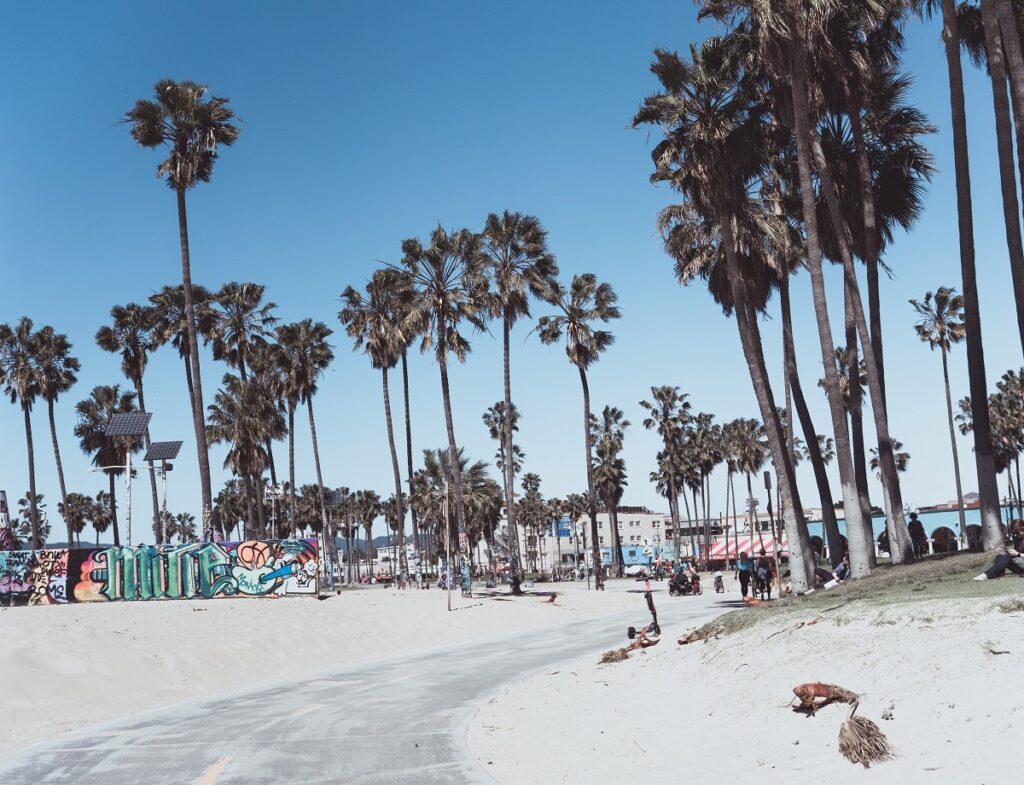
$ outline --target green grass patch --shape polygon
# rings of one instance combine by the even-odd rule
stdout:
[[[895,566],[881,563],[868,577],[848,582],[828,590],[818,590],[808,595],[783,597],[768,604],[736,610],[725,614],[701,628],[702,634],[728,634],[745,629],[763,620],[800,614],[812,618],[821,615],[836,624],[850,623],[850,611],[873,609],[881,611],[886,607],[915,602],[946,599],[987,599],[1022,593],[1024,580],[1011,574],[999,580],[975,581],[971,579],[992,564],[993,554],[964,552],[931,556],[910,565]],[[1018,597],[999,605],[1000,610],[1007,613],[1024,610],[1024,599]],[[875,624],[889,624],[878,613]]]

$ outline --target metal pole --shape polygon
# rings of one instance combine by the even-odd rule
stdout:
[[[167,467],[166,460],[161,462],[162,491],[163,501],[163,511],[167,512]]]
[[[126,541],[129,548],[132,544],[131,525],[131,451],[130,447],[126,447],[126,462],[125,466],[126,472]]]

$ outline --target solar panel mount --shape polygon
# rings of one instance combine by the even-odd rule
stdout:
[[[164,442],[152,442],[146,454],[143,458],[144,461],[171,460],[176,458],[182,446],[183,441],[166,441]]]
[[[146,431],[153,413],[147,412],[131,412],[129,413],[117,413],[112,416],[105,430],[105,437],[130,437],[142,435]]]

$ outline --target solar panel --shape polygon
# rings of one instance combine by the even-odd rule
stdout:
[[[176,458],[182,446],[183,441],[170,441],[166,442],[152,442],[150,447],[143,459],[144,461],[167,460],[172,460]]]
[[[153,413],[145,412],[132,412],[130,413],[118,413],[113,415],[105,430],[105,437],[129,437],[142,435],[147,428]]]

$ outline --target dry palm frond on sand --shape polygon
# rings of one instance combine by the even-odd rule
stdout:
[[[629,648],[612,649],[605,653],[600,660],[600,664],[604,664],[620,662],[629,659]]]
[[[868,718],[852,716],[842,724],[839,734],[839,750],[850,762],[862,764],[866,769],[873,763],[883,762],[893,758],[893,751],[885,735],[877,725]]]

